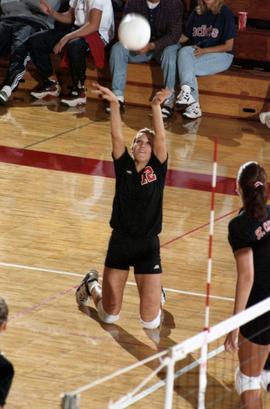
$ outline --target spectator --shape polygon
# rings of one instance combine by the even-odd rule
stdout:
[[[39,88],[30,94],[36,98],[40,99],[50,95],[55,96],[60,96],[60,87],[57,81],[52,79],[53,71],[50,55],[53,51],[56,55],[64,50],[66,52],[65,56],[70,68],[72,79],[72,89],[69,97],[60,100],[61,102],[70,106],[75,106],[86,103],[86,91],[84,85],[85,81],[86,63],[86,58],[91,52],[96,67],[101,68],[104,64],[104,48],[111,40],[114,34],[114,21],[113,10],[111,0],[70,0],[69,5],[69,9],[64,13],[56,12],[45,0],[41,0],[41,2],[44,12],[53,17],[59,22],[68,24],[73,23],[72,30],[68,26],[45,31],[32,36],[29,41],[31,58],[36,66],[41,82]]]
[[[229,68],[233,59],[233,45],[236,34],[234,18],[233,14],[225,4],[223,0],[198,0],[198,6],[192,12],[188,20],[184,34],[180,37],[180,42],[184,43],[190,40],[192,45],[181,48],[178,54],[177,62],[181,91],[177,97],[175,107],[179,111],[183,111],[183,115],[188,118],[195,119],[201,116],[202,114],[199,102],[197,76],[201,76],[212,75],[216,73],[221,72]]]
[[[162,106],[162,114],[164,118],[169,118],[172,114],[175,99],[174,90],[176,70],[176,61],[177,51],[181,45],[177,44],[181,34],[182,23],[183,7],[181,0],[127,0],[124,9],[124,15],[131,13],[137,13],[146,17],[150,24],[151,28],[151,35],[150,42],[143,49],[138,52],[131,52],[124,48],[119,41],[112,48],[110,58],[110,66],[112,77],[112,90],[119,100],[121,111],[124,111],[125,103],[124,98],[124,94],[126,82],[127,67],[128,63],[143,63],[154,59],[160,63],[163,74],[164,85],[170,92],[168,97],[164,102]],[[106,111],[109,112],[110,108],[108,104]]]
[[[45,29],[52,28],[54,24],[54,20],[43,12],[39,6],[39,0],[1,0],[1,7],[3,13],[0,18],[0,57],[8,52],[10,53],[8,69],[0,91],[0,104],[5,104],[11,96],[12,92],[18,85],[24,75],[27,62],[29,60],[28,53],[27,41],[31,34]],[[60,5],[61,0],[49,0],[51,5],[58,9]]]
[[[14,375],[13,365],[6,359],[2,353],[0,353],[0,408],[3,408],[6,402],[6,399],[9,392]],[[8,317],[8,307],[4,299],[0,297],[0,332],[6,330]]]

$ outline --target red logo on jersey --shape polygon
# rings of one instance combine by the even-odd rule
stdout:
[[[146,166],[143,173],[141,177],[141,185],[146,185],[144,184],[150,183],[156,180],[157,180],[157,178],[154,172],[154,171],[151,166]]]

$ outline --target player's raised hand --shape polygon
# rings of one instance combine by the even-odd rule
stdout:
[[[117,98],[116,96],[109,88],[101,86],[101,85],[96,82],[93,82],[92,85],[92,92],[98,95],[99,97],[108,101],[111,103],[116,102],[117,104],[119,103]]]
[[[170,90],[166,88],[167,89],[162,89],[156,93],[151,102],[151,104],[152,106],[157,105],[161,105],[164,101],[164,100],[170,96],[171,92]]]

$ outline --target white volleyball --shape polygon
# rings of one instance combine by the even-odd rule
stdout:
[[[118,36],[119,40],[125,48],[131,51],[137,51],[143,49],[149,42],[151,34],[151,30],[150,25],[147,19],[143,16],[139,14],[135,13],[128,14],[121,20],[118,31]]]

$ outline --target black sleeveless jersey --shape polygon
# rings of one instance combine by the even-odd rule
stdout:
[[[153,154],[145,167],[139,172],[137,172],[134,161],[126,149],[121,157],[114,161],[115,174],[116,178],[115,194],[110,225],[114,230],[132,237],[149,237],[157,235],[161,232],[162,224],[162,215],[163,193],[167,169],[167,160],[162,164],[154,154]]]
[[[253,251],[254,265],[254,282],[253,287],[263,290],[268,291],[270,296],[270,206],[266,206],[268,215],[265,221],[261,222],[248,218],[244,210],[240,212],[238,216],[231,220],[229,224],[229,236],[228,238],[233,251],[247,247],[251,247]]]

